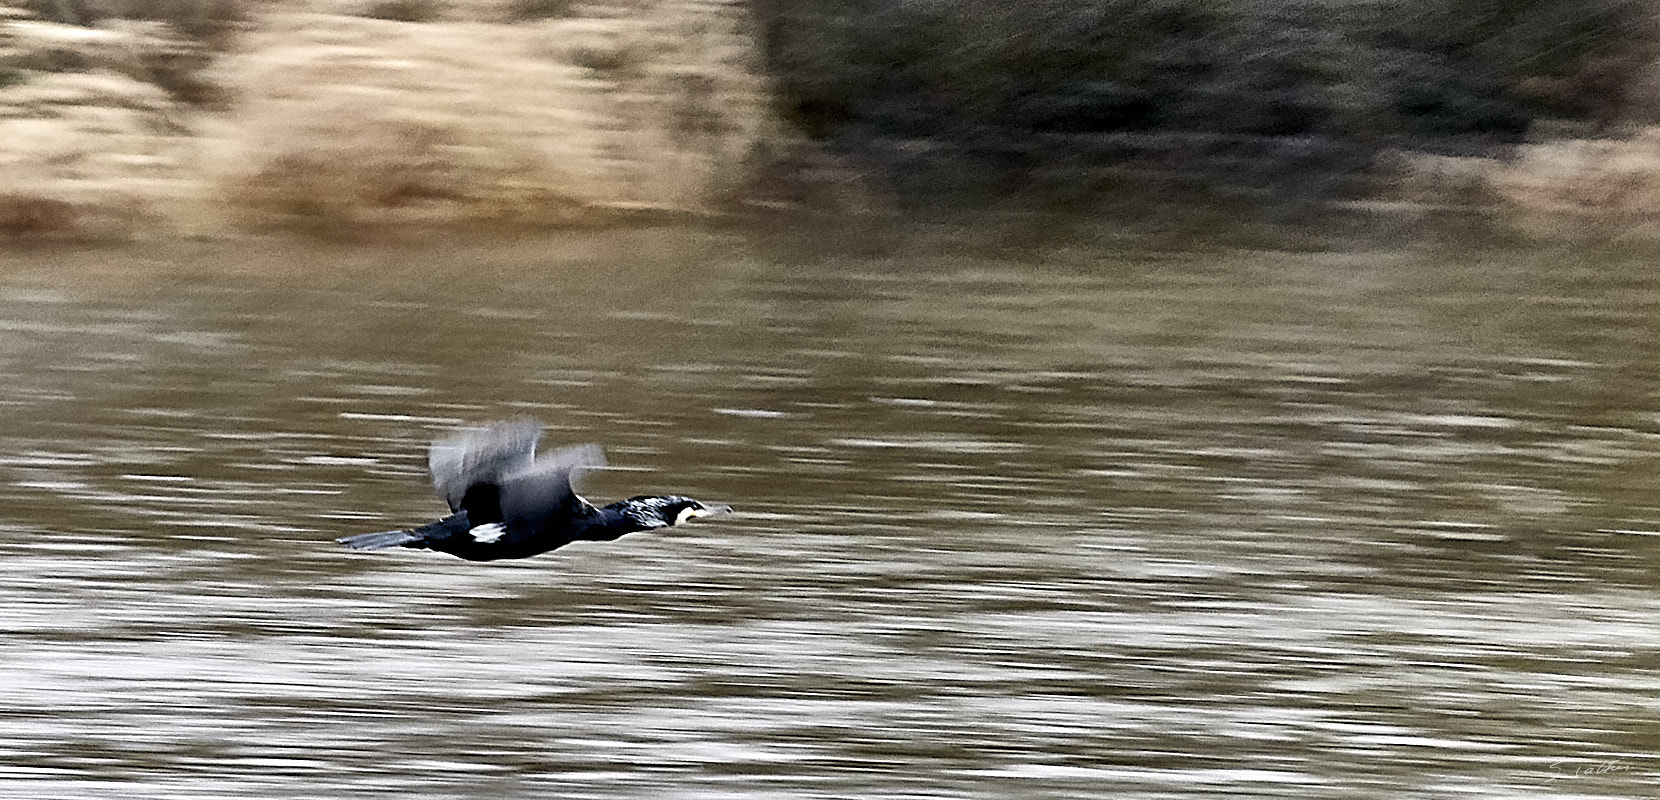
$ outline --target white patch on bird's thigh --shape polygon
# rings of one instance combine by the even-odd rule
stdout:
[[[506,533],[506,527],[500,523],[491,523],[474,527],[469,530],[469,534],[478,542],[485,543],[493,543]]]
[[[678,525],[697,517],[703,516],[707,514],[706,510],[690,507],[686,507],[679,512],[673,524]]]

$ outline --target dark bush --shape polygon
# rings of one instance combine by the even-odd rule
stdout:
[[[1411,137],[1429,139],[1466,136],[1487,137],[1503,142],[1514,142],[1523,139],[1534,116],[1525,104],[1490,73],[1471,69],[1443,56],[1420,52],[1393,52],[1386,55],[1383,67],[1377,76],[1386,105],[1381,116],[1387,126],[1380,132],[1405,134]]]
[[[506,7],[506,20],[512,22],[517,22],[564,18],[572,15],[576,10],[576,0],[511,0]]]
[[[1625,115],[1628,89],[1658,57],[1651,0],[1025,0],[754,0],[786,117],[845,157],[873,159],[880,175],[942,163],[958,184],[1021,190],[1025,177],[1053,188],[1058,176],[1075,175],[1083,195],[1106,187],[1097,168],[1141,162],[1249,183],[1283,170],[1367,169],[1363,153],[1385,147],[1494,147],[1521,140],[1536,118],[1559,118],[1606,126]],[[1257,139],[1290,137],[1300,142],[1288,147],[1263,146]],[[1345,154],[1335,158],[1294,156],[1313,152]],[[977,163],[984,179],[962,176]],[[926,187],[937,183],[925,177],[907,184]]]
[[[1655,7],[1647,0],[1399,0],[1379,6],[1386,11],[1372,25],[1370,44],[1392,60],[1412,62],[1428,91],[1393,93],[1408,104],[1399,110],[1410,116],[1425,94],[1464,98],[1442,106],[1452,117],[1469,116],[1473,106],[1508,106],[1525,117],[1551,117],[1609,124],[1624,115],[1626,89],[1657,59]]]
[[[431,22],[439,20],[442,8],[438,0],[377,0],[363,10],[362,15],[369,18],[401,22]]]
[[[22,0],[20,6],[44,19],[72,25],[91,26],[111,19],[129,19],[166,23],[180,34],[216,47],[223,46],[226,38],[246,20],[248,11],[245,0]]]

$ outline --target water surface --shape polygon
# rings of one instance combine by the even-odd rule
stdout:
[[[424,249],[338,249],[257,244],[8,255],[0,272],[0,641],[8,671],[0,720],[0,798],[487,798],[1648,797],[1655,791],[1660,727],[1660,361],[1660,275],[1643,256],[1563,252],[1135,253],[1082,244],[993,249],[938,232],[764,239],[709,232],[645,231]],[[593,500],[666,490],[737,505],[740,516],[514,562],[474,564],[423,552],[348,553],[332,537],[425,521],[441,510],[424,481],[425,443],[456,425],[515,415],[545,420],[547,444],[602,442],[615,468],[588,479]]]

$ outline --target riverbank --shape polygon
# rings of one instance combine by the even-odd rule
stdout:
[[[1352,14],[1317,23],[1245,2],[1040,2],[1017,9],[975,2],[949,8],[911,4],[797,3],[790,0],[273,0],[258,6],[227,0],[148,7],[141,2],[15,0],[0,9],[0,240],[71,241],[295,231],[334,239],[438,231],[629,225],[645,220],[816,210],[869,213],[1011,208],[1104,218],[1318,220],[1338,209],[1379,209],[1406,222],[1458,213],[1532,236],[1660,237],[1660,136],[1648,132],[1654,56],[1647,7],[1611,0],[1568,15],[1526,4],[1477,26],[1431,2],[1359,0]],[[1593,34],[1553,43],[1550,26]],[[1011,35],[994,41],[983,36],[987,18]]]
[[[162,23],[122,22],[93,28],[14,17],[3,24],[9,71],[0,76],[0,235],[37,239],[177,235],[284,229],[339,235],[385,228],[497,225],[528,226],[596,225],[648,215],[707,215],[726,209],[754,177],[758,154],[783,142],[744,13],[735,5],[707,1],[589,8],[583,16],[509,20],[509,9],[470,8],[467,16],[414,20],[373,18],[312,5],[280,4],[249,18],[223,53],[175,33]],[[161,66],[188,63],[194,96],[170,90]]]

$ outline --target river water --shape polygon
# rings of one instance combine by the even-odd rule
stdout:
[[[5,254],[0,272],[0,664],[0,798],[725,798],[1658,797],[1660,787],[1660,272],[1644,254],[1552,250],[1284,252],[1130,250],[1060,241],[1001,247],[947,231],[759,237],[686,230],[594,233],[443,248],[328,248],[251,243]],[[505,417],[542,419],[545,445],[602,442],[614,467],[585,482],[592,500],[663,490],[736,505],[739,515],[514,562],[475,564],[428,552],[348,552],[333,537],[426,521],[442,510],[424,481],[425,444],[457,425]]]

